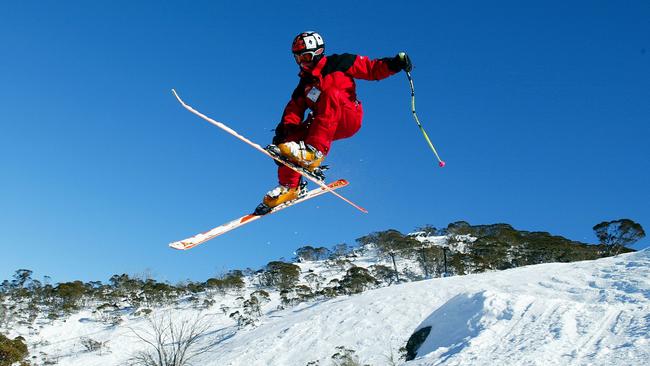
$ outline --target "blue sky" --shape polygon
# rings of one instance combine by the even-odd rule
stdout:
[[[16,269],[28,268],[57,280],[107,280],[112,274],[149,272],[162,280],[204,279],[232,268],[258,268],[304,245],[327,246],[348,242],[374,231],[392,228],[405,232],[428,223],[439,228],[459,219],[475,224],[505,222],[523,230],[540,230],[586,242],[596,242],[591,227],[604,220],[631,218],[650,230],[650,147],[650,4],[646,1],[502,1],[326,2],[253,2],[85,1],[45,2],[21,1],[0,4],[0,175],[0,278],[9,278]],[[330,179],[347,178],[352,184],[341,192],[371,211],[364,216],[334,197],[324,196],[269,217],[185,253],[167,249],[167,244],[230,220],[253,209],[266,191],[276,184],[275,165],[259,153],[182,109],[169,91],[174,87],[189,104],[263,145],[267,143],[297,80],[297,68],[290,53],[290,41],[299,31],[317,29],[325,38],[328,53],[347,52],[382,58],[405,50],[413,57],[418,114],[448,167],[440,169],[411,117],[408,82],[403,74],[378,82],[358,81],[358,92],[365,109],[364,128],[353,138],[336,142],[328,158]]]

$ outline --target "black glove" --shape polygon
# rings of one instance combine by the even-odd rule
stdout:
[[[400,70],[403,70],[407,72],[411,72],[413,66],[409,56],[404,52],[400,52],[395,56],[396,62]]]
[[[404,52],[400,52],[394,58],[389,58],[383,59],[387,62],[390,69],[396,72],[403,70],[409,73],[412,69],[412,63],[408,55]]]
[[[292,134],[299,125],[293,124],[285,124],[280,122],[275,129],[275,135],[272,141],[273,144],[276,145],[285,142],[287,137]]]

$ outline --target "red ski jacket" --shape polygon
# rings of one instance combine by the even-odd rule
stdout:
[[[354,79],[379,80],[389,77],[399,71],[392,58],[387,58],[371,60],[367,57],[350,54],[332,54],[321,59],[313,70],[299,72],[300,80],[283,112],[281,124],[288,125],[299,125],[303,120],[306,109],[309,108],[313,113],[314,123],[330,126],[336,125],[339,121],[328,121],[338,115],[331,110],[336,107],[336,103],[341,103],[354,105],[360,105],[356,94],[356,87]],[[335,98],[334,104],[323,100]],[[357,131],[350,131],[350,136]],[[359,124],[362,116],[359,115]],[[359,106],[359,114],[362,110]],[[327,151],[330,146],[326,146]]]

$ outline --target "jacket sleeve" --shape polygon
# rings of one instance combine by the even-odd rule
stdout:
[[[306,112],[307,106],[303,94],[302,81],[296,88],[292,94],[291,100],[289,101],[284,110],[281,121],[282,124],[299,124],[303,121],[305,110]]]
[[[391,60],[390,58],[374,59],[372,60],[365,56],[358,55],[346,73],[350,76],[357,79],[372,80],[380,80],[389,77],[399,71],[392,68]]]

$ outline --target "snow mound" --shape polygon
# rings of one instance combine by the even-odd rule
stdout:
[[[417,357],[409,365],[551,364],[555,365],[610,364],[643,365],[650,357],[647,347],[650,337],[650,279],[649,275],[650,253],[648,251],[623,257],[568,265],[541,265],[494,275],[497,286],[484,286],[490,290],[463,293],[455,296],[431,313],[415,330],[425,330],[420,335],[428,333],[417,349]],[[510,278],[512,283],[502,282],[501,277]]]
[[[200,313],[210,317],[210,334],[219,337],[219,345],[196,363],[205,366],[333,365],[332,356],[340,346],[355,351],[360,363],[376,366],[391,365],[646,365],[650,355],[650,250],[593,261],[536,265],[503,271],[414,282],[376,289],[357,295],[304,303],[292,308],[277,311],[278,299],[273,296],[255,327],[239,328],[217,308],[226,298],[219,300],[214,307],[201,310],[190,307],[170,309],[176,316],[193,316]],[[146,345],[134,338],[132,330],[145,324],[142,318],[128,317],[118,326],[109,327],[82,320],[92,315],[80,314],[74,318],[44,326],[39,335],[49,342],[36,350],[56,355],[60,366],[125,365],[135,351],[145,349]],[[78,339],[84,335],[106,343],[110,351],[103,354],[83,351]],[[429,328],[427,332],[420,332],[420,342],[411,349],[413,357],[411,361],[398,360],[402,349],[416,331]],[[316,264],[304,266],[324,277],[329,276]]]
[[[556,365],[611,364],[645,365],[650,356],[648,347],[650,328],[650,253],[646,251],[614,258],[568,264],[546,264],[498,272],[417,282],[370,291],[360,295],[304,306],[300,308],[276,313],[259,327],[236,335],[226,343],[209,365],[305,365],[316,360],[319,365],[329,365],[337,345],[356,350],[361,362],[373,365],[388,365],[415,330],[430,326],[430,333],[418,350],[416,358],[407,365],[489,365],[500,364],[517,365],[550,364]]]

